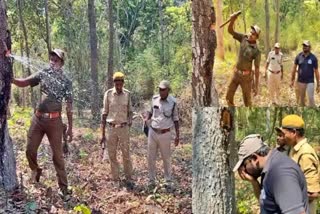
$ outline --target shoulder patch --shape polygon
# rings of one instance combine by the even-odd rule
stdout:
[[[124,88],[123,87],[123,91],[130,94],[131,92],[128,90]]]
[[[171,95],[169,95],[170,100],[175,103],[177,102],[177,99]]]

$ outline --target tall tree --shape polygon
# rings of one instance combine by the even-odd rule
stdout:
[[[236,159],[236,155],[234,139],[235,138],[233,125],[234,109],[229,110],[219,107],[218,96],[213,83],[213,75],[214,54],[216,46],[216,40],[215,31],[210,27],[215,21],[215,15],[211,0],[199,0],[197,1],[192,1],[192,17],[193,21],[192,38],[192,49],[193,71],[192,75],[193,105],[194,107],[192,116],[193,132],[193,136],[192,140],[193,148],[192,208],[194,214],[211,214],[215,213],[224,214],[235,213],[234,175],[231,169],[234,164]]]
[[[48,56],[51,50],[51,41],[50,30],[49,15],[49,9],[48,0],[45,0],[45,13],[46,29],[46,41],[48,53]]]
[[[218,106],[218,96],[216,91],[212,84],[213,78],[213,69],[215,50],[217,46],[216,37],[216,32],[209,27],[216,21],[214,9],[212,5],[212,1],[208,0],[199,0],[195,1],[192,1],[192,28],[193,26],[192,35],[192,63],[193,67],[192,78],[192,97],[194,106]]]
[[[234,139],[235,138],[233,124],[233,118],[234,112],[218,107],[207,107],[194,109],[192,121],[193,127],[193,159],[192,196],[192,205],[193,213],[198,214],[215,214],[213,213],[226,214],[235,213],[236,209],[234,192],[235,186],[233,173],[231,169],[235,165],[236,155],[237,154]]]
[[[115,33],[114,26],[113,7],[113,0],[108,0],[108,9],[109,27],[109,41],[108,45],[109,45],[108,63],[107,80],[106,84],[107,88],[108,89],[113,87],[113,78],[114,62],[114,31]]]
[[[218,27],[216,27],[217,31],[217,46],[218,54],[217,54],[220,59],[224,60],[224,51],[223,28],[220,28],[219,26],[222,24],[223,20],[223,0],[216,0],[216,11],[217,15],[216,18],[217,18],[216,22],[217,22],[216,24]]]
[[[265,40],[265,49],[266,47],[265,52],[267,57],[270,50],[270,36],[269,38],[270,30],[270,19],[269,4],[269,0],[265,0],[265,21],[266,25]]]
[[[28,76],[31,75],[31,70],[29,65],[30,63],[30,51],[28,38],[28,34],[23,17],[23,13],[22,9],[23,7],[22,2],[21,0],[17,0],[17,4],[19,16],[19,20],[21,28],[23,33],[24,39],[24,45],[26,53],[26,54],[28,61],[28,65],[26,71],[28,72],[26,73]],[[33,108],[36,104],[35,97],[32,87],[30,87],[31,103]]]
[[[159,17],[160,25],[160,63],[162,66],[165,62],[164,43],[164,28],[163,11],[163,0],[158,0]]]
[[[11,81],[13,77],[12,65],[9,59],[5,55],[6,51],[11,49],[11,42],[10,35],[8,29],[6,13],[5,2],[4,0],[0,0],[0,65],[0,128],[0,188],[4,188],[5,190],[10,191],[17,187],[18,183],[16,173],[16,165],[15,158],[12,141],[9,135],[8,129],[7,118],[8,107],[10,98],[11,86]]]
[[[276,19],[275,34],[275,43],[278,42],[279,42],[280,36],[280,0],[275,0],[276,15]]]
[[[97,39],[96,18],[95,5],[95,1],[93,0],[88,0],[88,9],[89,31],[90,39],[91,61],[91,110],[91,114],[92,114],[95,121],[98,121],[99,115],[99,102],[96,101],[99,100],[98,75],[98,60]]]

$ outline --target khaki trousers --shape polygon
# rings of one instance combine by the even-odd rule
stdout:
[[[167,183],[171,181],[171,152],[172,134],[170,131],[163,134],[159,134],[155,132],[152,128],[149,129],[148,140],[148,162],[149,176],[149,180],[154,183],[156,176],[156,162],[158,150],[159,148],[162,159],[164,171],[164,177]]]
[[[310,214],[317,214],[317,201],[319,200],[315,199],[313,201],[309,202],[309,206]]]
[[[297,97],[298,105],[301,106],[305,106],[305,101],[306,95],[307,93],[308,99],[308,106],[311,107],[315,107],[314,90],[314,83],[305,83],[297,82],[296,87],[297,85],[296,91],[297,89]]]
[[[246,107],[251,106],[252,106],[251,94],[252,90],[252,78],[251,74],[245,75],[240,74],[237,70],[236,72],[233,73],[233,76],[231,81],[228,87],[226,98],[228,106],[235,106],[234,101],[234,96],[237,89],[239,84],[242,90],[243,100]]]
[[[130,180],[132,175],[132,164],[130,156],[129,135],[129,128],[130,127],[126,126],[119,128],[112,127],[108,125],[107,126],[107,140],[106,138],[108,152],[111,168],[111,173],[114,180],[118,180],[120,179],[119,172],[119,164],[117,158],[117,154],[118,146],[120,146],[120,149],[122,153],[123,164],[124,166],[124,171],[126,179]]]
[[[278,99],[280,96],[280,90],[281,76],[281,72],[276,74],[269,71],[268,72],[268,79],[267,84],[268,82],[268,87],[270,99],[271,99],[273,103],[278,104]]]
[[[55,118],[53,119],[38,117],[35,114],[32,119],[31,125],[29,129],[28,136],[26,155],[31,170],[35,170],[39,168],[37,161],[37,152],[44,135],[45,133],[49,141],[52,152],[52,157],[55,169],[57,174],[58,182],[60,189],[66,189],[68,185],[67,178],[64,161],[63,152],[62,140],[63,128],[63,124],[61,118]]]

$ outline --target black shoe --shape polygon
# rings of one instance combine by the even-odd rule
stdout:
[[[73,191],[67,188],[63,188],[62,190],[61,188],[59,194],[61,198],[65,201],[69,201],[71,198],[72,192]]]
[[[134,182],[130,180],[126,180],[125,183],[125,187],[129,190],[133,190],[135,186],[135,183]]]

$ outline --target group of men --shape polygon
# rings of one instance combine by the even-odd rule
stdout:
[[[228,106],[235,106],[234,101],[234,95],[239,85],[241,86],[244,104],[246,106],[252,106],[252,92],[255,97],[258,94],[261,54],[257,44],[261,30],[257,25],[251,26],[251,30],[248,35],[242,34],[234,31],[234,25],[235,21],[239,15],[239,13],[231,14],[228,31],[234,38],[240,42],[240,48],[237,61],[226,95],[226,99]],[[292,70],[290,86],[292,89],[295,85],[295,92],[298,106],[306,106],[306,93],[308,98],[308,106],[315,107],[314,91],[319,92],[320,90],[318,63],[317,57],[311,52],[311,42],[306,40],[302,44],[302,51],[296,57],[294,61],[294,65]],[[280,50],[281,50],[280,44],[276,43],[273,50],[268,54],[264,75],[267,80],[269,95],[273,105],[279,105],[279,99],[283,77],[283,55]],[[252,68],[254,62],[254,71]]]
[[[132,179],[132,164],[130,156],[129,131],[132,121],[133,113],[131,103],[131,93],[127,90],[123,88],[124,84],[124,74],[120,72],[116,72],[113,77],[114,84],[114,88],[110,89],[105,92],[103,110],[101,118],[101,130],[102,134],[101,141],[103,145],[106,141],[111,168],[112,176],[113,180],[121,185],[123,184],[130,189],[134,187],[134,183]],[[159,91],[158,95],[153,96],[151,104],[151,110],[144,114],[144,122],[148,124],[149,128],[148,135],[148,155],[149,187],[152,188],[156,186],[156,162],[158,150],[159,150],[163,161],[165,182],[165,187],[170,191],[172,187],[171,182],[171,153],[172,133],[175,132],[175,137],[174,142],[176,146],[179,144],[179,120],[177,102],[173,96],[169,95],[170,89],[170,83],[164,79],[158,86]],[[119,171],[119,164],[116,155],[118,145],[122,152],[125,180],[121,182]]]
[[[52,156],[53,162],[57,175],[61,196],[66,200],[70,198],[71,191],[68,187],[68,180],[64,162],[62,138],[64,127],[61,116],[62,107],[62,103],[66,102],[66,112],[68,120],[68,124],[66,132],[69,141],[72,141],[73,134],[72,129],[73,125],[72,102],[73,104],[72,86],[72,82],[66,75],[63,70],[63,66],[65,61],[65,53],[60,49],[54,49],[49,55],[50,67],[37,72],[26,78],[13,78],[12,83],[19,87],[35,86],[40,85],[41,95],[39,102],[34,112],[28,133],[26,154],[31,172],[30,179],[32,183],[38,183],[42,175],[42,170],[39,166],[37,160],[37,152],[44,135],[48,138],[52,151]],[[101,118],[101,142],[106,143],[111,167],[111,174],[114,181],[129,188],[133,188],[134,184],[132,178],[133,169],[130,154],[130,149],[129,130],[131,126],[133,113],[131,102],[131,93],[124,88],[124,73],[117,72],[113,74],[114,87],[105,92],[103,104],[103,110]],[[170,89],[170,85],[168,81],[164,80],[159,85],[159,94],[152,97],[152,108],[146,115],[144,119],[149,124],[148,145],[148,164],[150,185],[154,187],[156,179],[155,166],[158,148],[160,151],[164,165],[165,182],[167,188],[171,188],[171,143],[174,141],[176,146],[179,144],[179,120],[177,102],[173,96],[169,95]],[[125,178],[124,182],[120,180],[119,166],[116,155],[119,146],[122,154]],[[172,138],[174,131],[176,136],[173,141]]]
[[[235,166],[233,171],[238,171],[239,175],[242,179],[250,182],[253,187],[255,195],[259,200],[260,204],[261,213],[285,213],[308,214],[317,214],[317,205],[320,189],[319,158],[313,147],[309,144],[307,139],[304,134],[305,132],[305,123],[301,117],[295,114],[286,116],[282,120],[282,126],[277,128],[277,142],[279,146],[273,149],[266,145],[259,134],[248,135],[241,141],[238,154],[240,159]],[[260,176],[260,182],[257,180]]]

